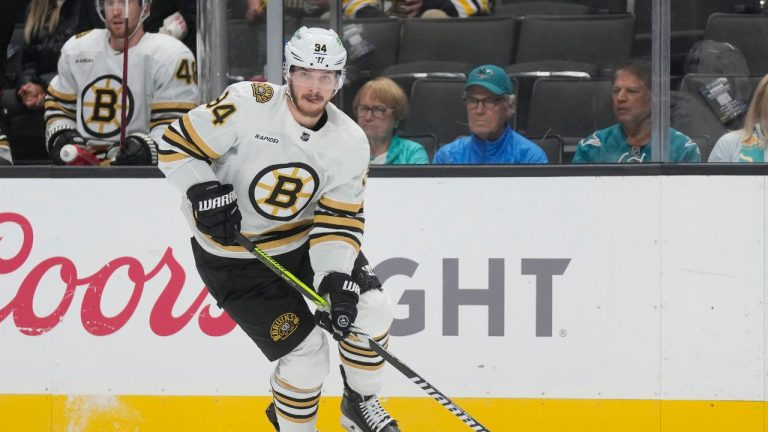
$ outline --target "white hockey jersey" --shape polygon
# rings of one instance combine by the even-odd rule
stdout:
[[[315,272],[338,271],[349,273],[360,248],[364,225],[363,200],[369,157],[369,149],[366,136],[357,124],[332,104],[327,104],[327,122],[316,131],[301,126],[293,117],[288,106],[287,87],[258,82],[241,82],[228,87],[218,99],[190,111],[168,128],[159,147],[159,166],[171,183],[183,193],[193,184],[217,180],[224,184],[233,184],[243,219],[241,232],[264,250],[276,255],[293,250],[309,240],[312,263]],[[183,210],[197,239],[206,250],[219,256],[253,258],[239,246],[223,247],[195,229],[191,206],[184,195]]]
[[[121,124],[123,54],[112,49],[108,42],[109,32],[103,29],[96,29],[73,36],[63,46],[58,65],[58,74],[51,82],[45,102],[46,127],[48,131],[62,123],[76,128],[85,139],[108,142],[119,142]],[[128,52],[129,59],[126,133],[148,133],[156,142],[160,140],[165,129],[173,121],[197,105],[197,84],[195,59],[190,50],[181,42],[167,35],[147,33]]]
[[[6,135],[5,135],[0,132],[0,158],[4,159],[8,164],[12,164],[12,157],[9,142]],[[1,162],[0,165],[4,165]]]

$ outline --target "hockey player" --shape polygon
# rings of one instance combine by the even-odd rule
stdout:
[[[7,136],[0,131],[0,166],[7,165],[13,165],[13,161],[10,149],[10,145]]]
[[[284,75],[287,85],[279,86],[261,82],[242,82],[229,86],[218,99],[189,111],[167,129],[160,144],[159,167],[173,185],[185,194],[183,210],[193,230],[192,248],[199,273],[216,302],[247,333],[270,361],[278,361],[270,380],[274,398],[266,413],[276,429],[285,432],[314,432],[322,385],[329,368],[328,342],[301,295],[288,286],[234,241],[238,230],[275,258],[280,264],[316,289],[332,303],[330,314],[318,318],[337,340],[345,386],[342,404],[342,425],[350,432],[397,432],[400,428],[380,404],[376,395],[383,388],[383,359],[362,340],[348,333],[352,322],[383,345],[388,343],[393,311],[388,298],[360,250],[364,224],[363,202],[369,154],[366,137],[357,124],[329,102],[344,82],[346,52],[337,34],[331,30],[301,27],[285,46]]]
[[[97,8],[106,25],[106,29],[96,29],[72,36],[63,47],[58,65],[58,74],[51,82],[45,102],[46,134],[47,148],[54,164],[64,164],[60,156],[62,148],[68,144],[87,146],[92,151],[105,150],[114,165],[153,165],[157,163],[157,144],[168,125],[197,104],[197,84],[195,60],[191,52],[183,43],[165,34],[144,33],[143,22],[149,14],[151,0],[128,0],[128,25],[129,59],[126,107],[122,107],[122,80],[125,27],[125,0],[96,0]],[[126,138],[122,152],[118,152],[120,139],[121,111],[126,108]]]

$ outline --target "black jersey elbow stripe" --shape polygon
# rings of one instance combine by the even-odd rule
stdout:
[[[298,409],[309,408],[317,405],[320,399],[320,394],[314,392],[309,398],[298,398],[292,397],[281,392],[273,389],[273,395],[278,401],[284,405],[294,408]]]
[[[323,223],[315,223],[314,226],[321,229],[320,232],[323,232],[322,229],[326,229],[334,231],[347,231],[353,233],[357,233],[361,234],[365,231],[361,228],[355,227],[342,225]]]
[[[339,344],[339,350],[342,352],[346,352],[355,355],[364,357],[373,358],[379,357],[379,354],[372,350],[368,350],[363,348],[354,346],[346,341],[342,340]]]
[[[210,163],[209,159],[196,153],[188,147],[186,147],[182,144],[178,144],[170,139],[167,135],[168,130],[166,130],[166,134],[163,135],[162,140],[173,148],[178,149],[177,153],[185,154],[190,157]]]
[[[172,123],[165,131],[162,138],[165,142],[194,158],[208,162],[211,160],[201,152],[199,148],[185,139],[178,131]]]
[[[334,227],[339,227],[345,229],[350,229],[356,231],[362,232],[364,228],[364,222],[361,218],[347,217],[343,217],[320,214],[315,214],[315,221],[319,226]]]
[[[46,113],[45,118],[47,127],[50,127],[52,123],[62,120],[75,121],[75,117],[69,115],[56,113],[57,114],[50,114]]]
[[[322,199],[318,202],[318,206],[321,211],[323,211],[334,214],[339,214],[354,217],[359,215],[361,207],[352,205],[343,206],[333,205],[328,205],[330,204]]]
[[[316,218],[320,216],[334,217],[338,217],[340,216],[347,219],[353,219],[363,224],[365,223],[365,219],[362,215],[362,211],[356,215],[346,214],[340,215],[336,212],[333,212],[318,208],[314,211],[314,217]]]
[[[327,197],[322,197],[319,201],[320,205],[327,208],[345,213],[351,213],[358,214],[362,208],[362,203],[348,203],[334,200]]]
[[[179,126],[180,124],[182,134],[189,142],[194,144],[201,152],[211,159],[216,159],[220,157],[220,155],[208,146],[196,131],[188,115],[183,115],[179,121]]]
[[[340,357],[341,362],[348,366],[353,368],[372,371],[381,369],[384,364],[383,358],[381,361],[373,363],[367,363],[356,361],[352,359],[347,358],[341,355]]]
[[[47,89],[47,94],[61,102],[66,103],[76,104],[77,100],[77,94],[69,94],[61,92],[57,90],[53,87],[49,85]]]

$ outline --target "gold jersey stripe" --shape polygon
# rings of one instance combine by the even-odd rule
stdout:
[[[77,94],[68,94],[60,92],[53,87],[49,85],[47,89],[47,92],[54,97],[64,102],[75,103],[77,102]]]
[[[76,110],[65,106],[53,99],[47,99],[44,103],[44,108],[47,109],[55,109],[69,113],[73,114],[74,115],[76,114]]]
[[[159,161],[168,163],[173,162],[174,162],[188,158],[190,158],[191,157],[185,154],[179,152],[168,155],[164,154],[160,154],[158,155],[159,159]]]
[[[201,158],[205,158],[205,155],[201,154],[199,150],[180,135],[172,128],[168,128],[164,133],[164,137],[186,151],[190,154],[199,156]]]
[[[162,110],[179,110],[188,111],[198,106],[194,103],[188,102],[161,102],[157,103],[153,103],[149,106],[151,111]]]
[[[340,210],[346,212],[355,213],[359,213],[362,207],[362,203],[346,203],[334,200],[326,197],[322,197],[319,201],[320,204],[331,208]]]
[[[253,235],[263,236],[275,234],[285,231],[289,231],[295,228],[301,227],[303,225],[311,225],[314,221],[311,219],[302,220],[292,223],[284,224],[274,229],[265,231]],[[247,236],[248,234],[243,233]]]
[[[349,227],[356,228],[362,230],[364,229],[364,223],[358,220],[350,218],[345,217],[322,215],[315,215],[315,223],[325,223],[342,227]]]
[[[189,137],[195,145],[199,147],[201,151],[203,151],[208,158],[213,159],[218,159],[221,155],[216,152],[207,145],[194,128],[190,119],[191,118],[187,115],[182,116],[180,121]]]
[[[313,247],[321,243],[333,241],[339,241],[347,243],[353,247],[356,253],[359,253],[360,249],[360,244],[347,237],[331,234],[323,235],[316,238],[310,239],[310,247]]]

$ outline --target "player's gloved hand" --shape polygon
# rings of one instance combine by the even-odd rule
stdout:
[[[112,160],[111,164],[117,166],[157,165],[157,147],[153,140],[149,135],[141,133],[135,133],[126,137],[124,148],[120,151],[120,144],[115,144],[108,152],[108,158]]]
[[[61,151],[64,146],[70,144],[85,147],[85,140],[75,129],[63,129],[54,133],[49,139],[50,147],[50,153],[53,164],[58,165],[66,165],[66,162],[61,159]]]
[[[320,312],[316,314],[316,319],[319,326],[324,329],[330,332],[336,340],[342,340],[349,334],[351,325],[353,324],[357,316],[357,304],[359,299],[360,291],[358,284],[354,282],[350,276],[346,274],[338,272],[330,272],[322,280],[318,290],[321,295],[328,295],[331,305],[330,316],[325,312]]]
[[[208,235],[219,244],[227,246],[236,244],[235,234],[239,232],[242,218],[237,203],[235,192],[231,184],[222,184],[217,181],[210,181],[194,185],[188,189],[187,196],[192,205],[193,212],[197,229],[203,233]]]

